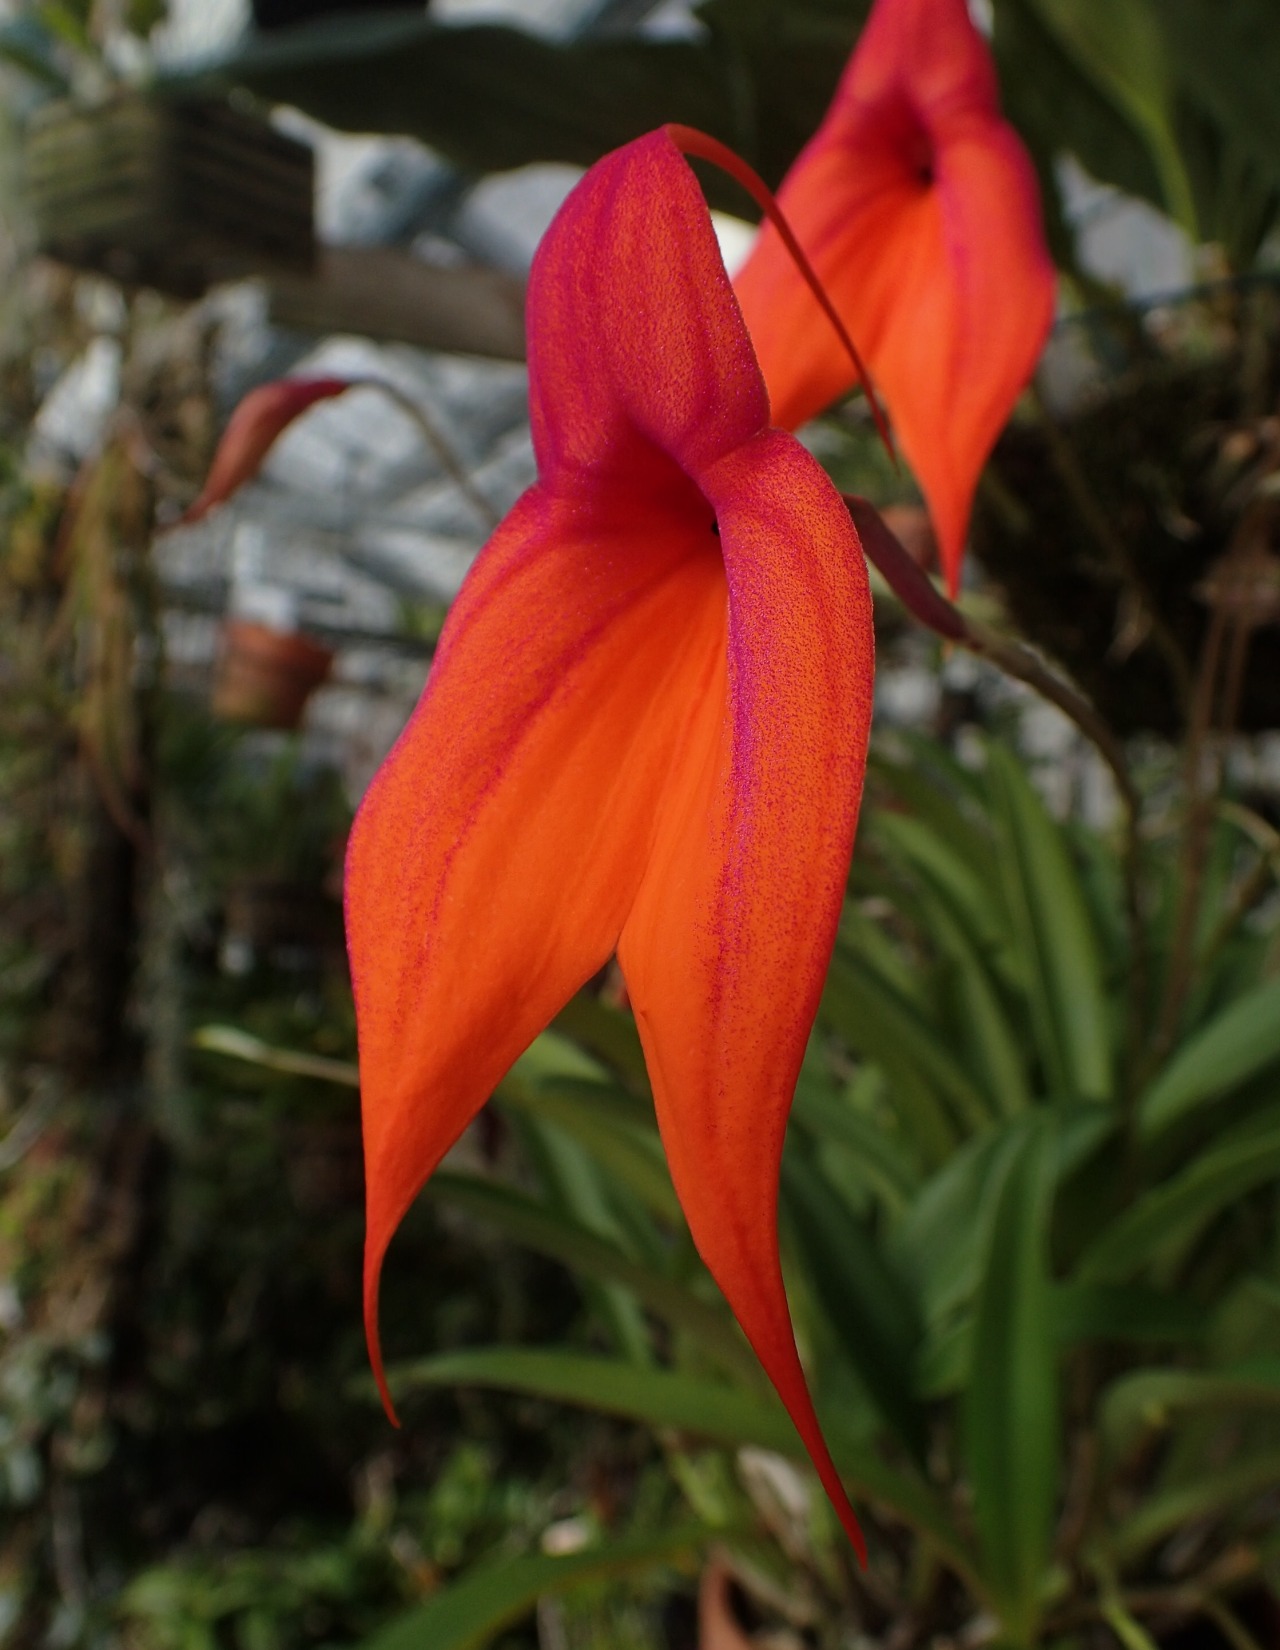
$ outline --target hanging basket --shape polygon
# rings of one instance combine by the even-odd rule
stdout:
[[[310,270],[315,263],[313,153],[307,145],[285,135],[255,113],[217,99],[166,99],[126,90],[92,107],[61,103],[41,109],[25,134],[25,178],[40,251],[75,267],[97,271],[125,284],[147,285],[181,298],[197,297],[215,283],[261,272]]]

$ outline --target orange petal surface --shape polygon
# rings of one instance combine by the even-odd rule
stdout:
[[[1036,177],[1021,143],[999,113],[995,74],[987,46],[969,18],[965,0],[877,0],[823,124],[779,190],[779,201],[835,302],[889,407],[899,438],[929,504],[950,588],[955,594],[976,478],[1039,355],[1053,317],[1055,278],[1043,237]],[[793,429],[850,387],[854,377],[816,304],[796,277],[777,234],[767,224],[735,284],[770,392],[774,422]]]

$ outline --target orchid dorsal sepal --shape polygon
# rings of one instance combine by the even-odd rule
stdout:
[[[867,500],[856,495],[842,494],[868,559],[882,575],[894,594],[919,622],[946,640],[965,643],[969,638],[969,627],[960,611],[943,596],[884,520],[878,509]]]
[[[856,375],[867,399],[878,432],[890,457],[898,463],[887,419],[880,404],[867,369],[847,329],[768,185],[750,165],[722,142],[696,128],[670,122],[664,129],[675,144],[687,157],[701,159],[725,172],[747,191],[777,231],[801,275],[836,332],[855,369]]]

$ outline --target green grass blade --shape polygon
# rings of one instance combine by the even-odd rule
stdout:
[[[519,1119],[524,1149],[542,1184],[543,1194],[549,1205],[583,1230],[615,1242],[621,1237],[610,1203],[611,1183],[577,1140],[542,1116],[524,1115]],[[614,1280],[603,1280],[586,1273],[580,1283],[592,1311],[609,1330],[615,1347],[633,1362],[652,1365],[654,1357],[649,1328],[636,1295]]]
[[[537,1120],[553,1123],[564,1130],[607,1172],[616,1176],[650,1211],[669,1223],[683,1221],[652,1114],[630,1096],[601,1082],[548,1078],[529,1082],[519,1066],[500,1084],[496,1098]]]
[[[648,1077],[638,1032],[630,1014],[611,1007],[585,992],[580,992],[565,1006],[554,1022],[556,1031],[586,1050],[622,1080],[639,1092],[648,1092]]]
[[[837,953],[832,962],[820,1010],[822,1023],[832,1025],[857,1053],[874,1062],[886,1073],[894,1106],[905,1109],[904,1128],[913,1138],[926,1140],[930,1160],[942,1161],[964,1133],[987,1126],[991,1111],[935,1025],[917,1005],[903,998],[891,984],[862,962]]]
[[[840,1183],[862,1185],[887,1208],[896,1213],[905,1208],[920,1185],[918,1170],[888,1128],[859,1103],[851,1084],[838,1093],[828,1083],[810,1079],[802,1072],[790,1121],[800,1135],[807,1135],[827,1160],[834,1154],[851,1179]],[[874,1078],[877,1088],[884,1087],[881,1074],[864,1067],[864,1073]]]
[[[1157,172],[1169,213],[1194,241],[1199,239],[1199,226],[1192,190],[1175,131],[1176,86],[1157,7],[1148,0],[1108,0],[1101,6],[1094,0],[1031,0],[1036,11],[1082,70],[1142,136]]]

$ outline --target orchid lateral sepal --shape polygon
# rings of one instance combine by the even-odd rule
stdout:
[[[889,456],[897,465],[897,457],[888,423],[875,391],[871,378],[846,326],[831,300],[773,193],[755,170],[728,146],[698,129],[670,122],[665,129],[679,149],[689,157],[701,159],[719,168],[747,191],[777,231],[800,274],[830,322],[852,364],[871,411],[877,430]]]

